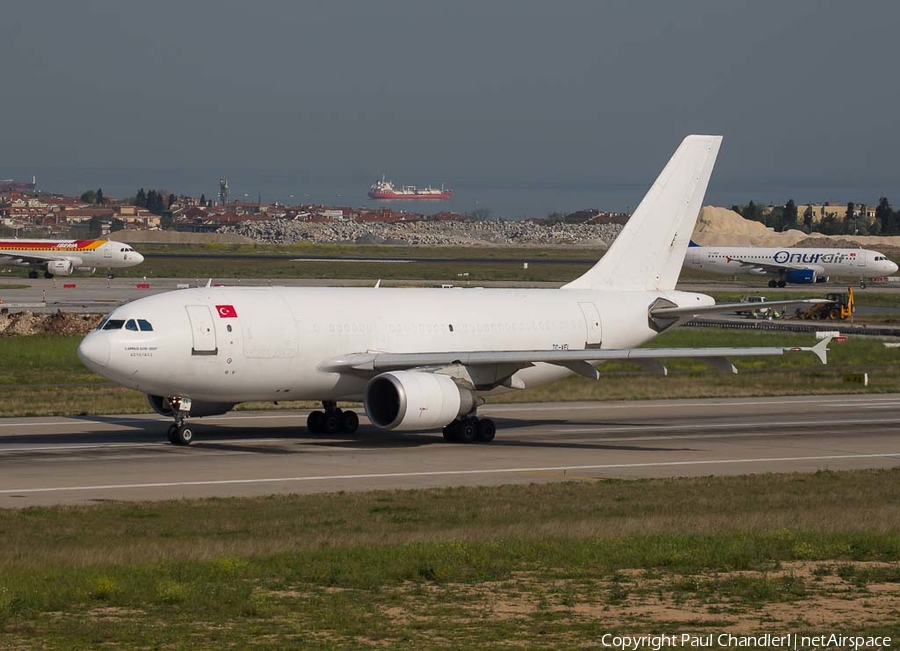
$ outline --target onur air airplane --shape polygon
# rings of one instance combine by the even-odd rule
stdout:
[[[356,412],[337,408],[340,401],[361,401],[373,426],[384,429],[423,430],[443,428],[444,438],[454,442],[490,442],[497,431],[493,420],[476,416],[486,394],[524,389],[574,374],[599,379],[595,364],[607,360],[633,360],[665,373],[660,358],[699,357],[733,371],[727,355],[779,355],[791,350],[813,351],[824,364],[827,339],[813,348],[640,349],[636,347],[681,322],[708,311],[734,311],[735,305],[719,306],[707,295],[674,290],[688,243],[720,146],[721,136],[692,136],[684,140],[605,256],[585,274],[559,289],[204,287],[163,293],[133,301],[112,311],[78,346],[79,357],[90,369],[119,384],[146,393],[155,411],[174,419],[167,436],[175,444],[189,444],[194,434],[185,421],[188,417],[222,414],[244,401],[321,400],[324,409],[310,412],[306,424],[313,433],[353,433],[360,423]]]
[[[39,270],[44,270],[44,278],[51,278],[55,275],[68,276],[77,271],[91,273],[98,267],[106,268],[111,278],[113,269],[135,266],[143,262],[143,256],[127,244],[110,240],[2,239],[0,243],[0,265],[30,267],[29,278],[37,278]]]
[[[827,281],[830,275],[860,279],[860,286],[865,288],[865,279],[888,276],[898,271],[898,266],[883,254],[873,250],[836,248],[832,249],[812,248],[715,247],[702,247],[691,241],[684,264],[687,268],[725,274],[750,274],[773,277],[768,283],[769,287],[784,287],[788,284],[807,284]]]

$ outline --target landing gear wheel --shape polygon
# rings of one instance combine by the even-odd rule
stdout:
[[[28,276],[26,276],[30,279],[37,279],[39,275],[37,271],[32,270],[28,272]]]
[[[335,411],[328,411],[323,414],[323,431],[325,434],[332,435],[338,433],[341,427],[341,412],[337,410]]]
[[[359,422],[359,418],[355,411],[343,411],[340,418],[340,430],[346,434],[353,434],[358,430]]]
[[[768,282],[768,286],[771,288],[775,288],[777,285],[777,281],[773,280],[771,280]]]
[[[444,440],[451,443],[458,441],[458,429],[459,421],[454,421],[444,427],[442,431]]]
[[[496,424],[489,418],[485,418],[483,419],[479,419],[476,428],[476,439],[478,442],[487,443],[491,442],[495,438],[496,430]]]
[[[110,273],[107,274],[107,279],[110,280],[114,279],[115,278],[114,274],[110,272]]]
[[[865,289],[866,287],[866,283],[863,281],[860,282],[860,287],[861,289]]]
[[[476,425],[477,421],[475,418],[467,418],[459,423],[458,428],[458,436],[457,440],[462,443],[473,443],[476,439],[477,433],[477,429]]]
[[[784,281],[778,281],[777,285],[779,288],[783,288],[786,287],[786,282]]]
[[[308,416],[307,421],[307,427],[311,434],[318,434],[324,433],[325,429],[325,423],[324,425],[325,416],[324,412],[316,410],[311,412]]]
[[[176,425],[172,424],[169,428],[167,435],[170,442],[176,445],[181,445],[183,446],[190,445],[193,439],[193,435],[192,431],[188,426],[182,425]]]
[[[49,272],[44,272],[44,278],[49,279],[51,279],[55,276]]]

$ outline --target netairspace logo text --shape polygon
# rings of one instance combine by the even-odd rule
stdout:
[[[825,648],[836,648],[857,651],[861,649],[890,649],[892,640],[889,636],[857,636],[829,633],[817,635],[803,635],[791,633],[782,635],[766,634],[755,636],[739,636],[726,633],[700,635],[685,634],[671,635],[645,635],[637,636],[604,634],[600,640],[602,647],[624,651],[659,651],[666,648],[696,648],[729,647],[763,649],[784,649],[788,651],[804,651]]]

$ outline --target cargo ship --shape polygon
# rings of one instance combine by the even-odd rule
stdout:
[[[368,197],[375,199],[439,199],[437,200],[449,199],[452,195],[452,191],[443,187],[443,184],[440,189],[430,187],[422,188],[418,188],[415,186],[407,186],[395,187],[391,181],[386,181],[383,175],[382,178],[371,185],[368,191]]]

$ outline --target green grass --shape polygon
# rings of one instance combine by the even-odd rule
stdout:
[[[784,632],[778,617],[790,616],[792,631],[809,633],[830,626],[860,634],[897,633],[896,596],[900,591],[900,470],[598,482],[164,502],[0,511],[0,647],[29,649],[37,639],[46,648],[142,647],[331,648],[386,646],[393,648],[458,648],[515,646],[576,647],[592,643],[604,632],[680,632],[686,629],[752,627],[753,632]],[[845,612],[859,600],[868,605],[862,614]],[[695,625],[671,615],[677,611],[691,612]]]

